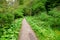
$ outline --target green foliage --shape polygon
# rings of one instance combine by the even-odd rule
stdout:
[[[47,0],[45,3],[45,8],[47,12],[58,6],[60,6],[60,0]]]
[[[49,13],[48,14],[56,18],[60,18],[60,11],[56,8],[52,9],[54,10],[49,11]]]
[[[51,8],[53,8],[57,6],[59,6],[60,2],[60,0],[47,0],[47,2],[51,3],[49,4]]]
[[[7,13],[3,14],[5,13],[0,13],[0,31],[2,34],[0,36],[3,34],[4,29],[5,29],[9,28],[11,23],[14,19],[14,18],[13,14]]]
[[[14,21],[13,22],[10,26],[10,28],[8,29],[4,29],[3,35],[0,37],[0,40],[18,40],[18,38],[21,26],[22,18],[21,18],[19,19],[18,19]],[[1,34],[1,33],[0,32],[0,34]]]
[[[60,28],[60,11],[57,11],[57,9],[54,9],[50,11],[49,12],[48,14],[45,12],[40,13],[37,15],[25,18],[27,19],[27,20],[30,24],[32,28],[35,32],[38,38],[38,40],[60,40],[59,36],[60,38],[60,30],[59,32]],[[33,17],[33,18],[32,19],[32,17]],[[56,28],[58,29],[55,29]]]
[[[54,18],[54,26],[60,26],[60,11],[56,10],[58,9],[56,8],[52,10],[48,13],[48,14]]]
[[[23,0],[19,0],[19,4],[22,5],[23,4]]]
[[[47,0],[36,0],[33,2],[32,9],[35,10],[38,8],[42,9],[43,11],[45,9],[44,4]]]
[[[27,15],[32,17],[27,17],[26,19],[28,20],[28,21],[31,24],[32,29],[34,30],[38,38],[38,40],[60,40],[60,35],[58,35],[58,33],[60,34],[60,31],[58,31],[58,29],[60,30],[60,11],[59,11],[60,9],[59,8],[60,8],[60,7],[57,9],[57,6],[59,6],[60,3],[60,0],[19,0],[16,2],[17,4],[16,5],[14,5],[14,7],[11,6],[7,6],[6,0],[0,0],[0,40],[17,40],[18,39],[18,33],[19,33],[19,30],[21,26],[21,21],[22,21],[22,19],[18,19],[18,20],[15,19],[20,18],[24,16],[27,16]],[[57,29],[55,29],[56,27],[59,27]],[[46,13],[46,11],[50,11]],[[34,15],[34,16],[31,16],[31,15]],[[19,6],[18,4],[20,4]],[[18,1],[20,1],[18,2]],[[41,13],[41,12],[43,12]],[[14,18],[16,18],[14,19]],[[12,23],[12,22],[14,22]],[[54,28],[52,29],[52,28]],[[17,7],[16,6],[17,6]],[[55,8],[56,7],[56,8]],[[16,9],[15,9],[16,8]],[[54,8],[54,9],[53,8]],[[58,9],[59,9],[59,10]],[[15,20],[16,20],[16,21]],[[15,22],[14,21],[15,21]]]
[[[24,7],[20,7],[18,8],[14,11],[15,19],[18,18],[24,17],[23,16],[23,11],[24,13],[23,8]]]
[[[0,24],[4,24],[8,23],[9,25],[14,19],[14,15],[9,13],[5,13],[4,15],[4,13],[0,13]]]
[[[33,17],[28,17],[26,18],[27,20],[30,24],[32,28],[36,34],[38,38],[38,40],[56,40],[56,36],[55,32],[51,29],[50,25],[44,21],[40,21],[42,20],[37,18],[39,17],[34,16],[36,17],[31,18]]]

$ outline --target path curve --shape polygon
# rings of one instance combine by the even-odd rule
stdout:
[[[22,26],[19,37],[19,40],[37,40],[37,37],[36,37],[34,32],[31,28],[29,24],[27,22],[25,18],[24,18],[22,22]]]

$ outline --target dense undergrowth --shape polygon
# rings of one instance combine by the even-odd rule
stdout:
[[[18,38],[19,34],[18,36],[21,26],[22,18],[15,20],[10,26],[10,28],[6,29],[4,29],[3,34],[0,38],[0,40],[18,40]]]
[[[60,0],[0,0],[0,40],[18,40],[18,34],[21,27],[21,22],[23,17],[26,16],[27,21],[29,22],[32,28],[35,32],[38,38],[38,40],[60,40]]]
[[[58,16],[58,14],[55,14],[60,12],[56,12],[56,11],[52,13],[53,14],[53,16],[46,14],[46,12],[40,13],[39,15],[32,16],[30,17],[28,16],[28,17],[26,17],[27,20],[30,24],[33,30],[35,31],[36,34],[38,39],[38,40],[60,40],[60,31],[59,31],[60,29],[59,29],[59,25],[56,24],[60,23],[60,21],[59,22],[57,22],[57,20],[60,20],[58,17],[56,18],[55,16]],[[53,13],[55,13],[54,15]],[[55,12],[56,12],[56,13]],[[54,16],[54,17],[53,16]],[[57,19],[58,18],[58,19]],[[56,25],[57,25],[57,26]]]

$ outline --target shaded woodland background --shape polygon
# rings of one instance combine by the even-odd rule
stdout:
[[[25,17],[27,21],[28,21],[32,28],[35,32],[38,38],[38,40],[60,40],[60,0],[0,0],[0,40],[18,40],[18,34],[21,27],[21,23],[23,18]]]

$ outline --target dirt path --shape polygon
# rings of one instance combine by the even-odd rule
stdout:
[[[36,38],[35,34],[28,23],[27,22],[25,18],[24,18],[22,22],[22,28],[21,28],[19,40],[37,40],[37,36]]]

